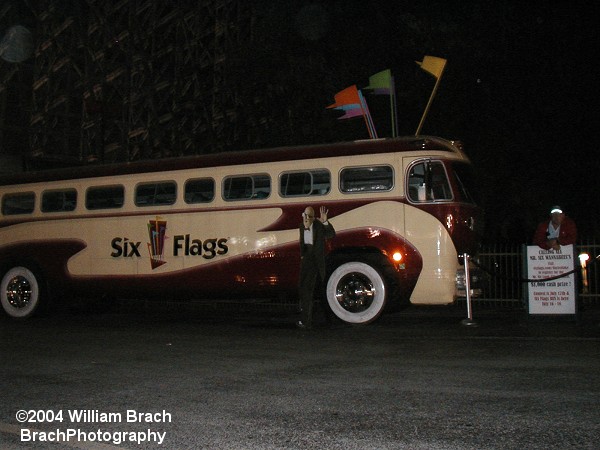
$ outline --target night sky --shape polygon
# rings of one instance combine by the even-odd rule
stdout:
[[[486,241],[530,242],[536,224],[547,217],[550,207],[557,203],[577,222],[581,237],[600,236],[597,191],[600,184],[596,179],[600,169],[598,149],[594,142],[597,120],[596,94],[598,74],[592,67],[598,36],[591,9],[583,2],[467,2],[429,2],[408,6],[400,2],[372,1],[371,14],[366,14],[361,2],[344,2],[343,8],[329,16],[332,26],[321,40],[334,51],[341,47],[347,60],[353,60],[359,67],[351,70],[355,78],[363,73],[366,79],[353,81],[364,86],[370,74],[391,67],[396,79],[401,134],[413,134],[435,81],[413,63],[426,54],[446,58],[448,62],[436,96],[422,133],[460,140],[482,176],[480,181],[485,198],[487,222]],[[377,119],[379,124],[388,121],[385,117]]]
[[[600,237],[600,219],[597,196],[600,161],[595,136],[597,120],[596,94],[598,79],[595,63],[598,29],[590,2],[504,1],[444,1],[406,2],[395,0],[337,0],[308,2],[255,0],[254,41],[232,49],[227,56],[226,81],[236,86],[238,96],[251,106],[256,96],[263,98],[261,114],[272,114],[264,130],[252,130],[260,147],[369,138],[361,118],[338,121],[334,112],[324,107],[333,102],[333,94],[353,84],[365,88],[371,75],[388,68],[392,70],[396,83],[400,135],[414,135],[435,81],[414,63],[429,55],[445,58],[448,63],[421,134],[461,140],[479,173],[487,220],[486,241],[529,242],[536,224],[547,217],[551,205],[558,204],[576,221],[582,237]],[[367,97],[380,136],[390,135],[389,108],[383,97]],[[243,116],[256,114],[249,108]],[[239,147],[253,147],[249,141]]]

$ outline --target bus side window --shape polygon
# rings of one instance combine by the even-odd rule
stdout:
[[[43,192],[41,207],[42,212],[63,212],[72,211],[76,208],[77,192],[75,189],[70,189],[66,190],[52,190]]]
[[[252,195],[252,179],[248,175],[243,177],[229,177],[224,180],[224,188],[223,193],[225,200],[251,199]]]
[[[287,172],[282,174],[280,178],[280,195],[283,197],[310,196],[321,195],[325,195],[329,193],[331,184],[330,179],[330,173],[324,169],[313,170],[300,172]]]
[[[414,202],[425,201],[426,199],[425,176],[425,163],[414,164],[410,169],[408,179],[408,196],[410,200]]]
[[[431,164],[431,194],[432,200],[452,200],[452,191],[451,191],[447,175],[444,167],[442,163],[438,162]]]
[[[271,188],[271,181],[269,175],[255,175],[252,177],[254,185],[253,188],[252,198],[265,199],[269,197]]]
[[[34,210],[35,200],[35,194],[32,192],[7,194],[2,197],[2,214],[5,215],[32,214]]]
[[[364,167],[355,167],[343,169],[340,175],[340,191],[347,193],[356,193],[380,191],[390,191],[393,187],[393,169],[389,166],[368,166]]]
[[[446,173],[443,165],[440,161],[434,162],[428,161],[413,165],[410,169],[408,179],[408,196],[411,201],[416,202],[447,200],[452,199],[452,194]]]
[[[187,181],[184,188],[184,199],[187,204],[204,203],[210,202],[214,199],[215,193],[215,181],[211,178],[203,178],[199,179],[192,179]]]
[[[170,205],[175,203],[176,199],[176,182],[161,182],[140,184],[136,187],[135,196],[135,202],[136,206],[151,206]]]
[[[226,200],[237,200],[260,199],[265,199],[270,195],[271,183],[270,177],[267,175],[245,175],[243,176],[233,176],[225,178],[223,185],[223,198]]]
[[[124,205],[124,186],[97,186],[95,187],[90,187],[86,192],[86,208],[89,210],[105,209],[120,208]]]

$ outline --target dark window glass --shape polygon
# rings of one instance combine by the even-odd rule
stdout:
[[[438,201],[451,200],[453,197],[447,175],[443,164],[438,161],[423,161],[423,162],[415,164],[410,168],[408,179],[408,196],[411,201],[416,202]]]
[[[228,177],[224,180],[223,187],[223,196],[225,200],[237,200],[260,199],[266,199],[270,194],[271,186],[270,177],[267,175],[252,175],[248,176],[243,176]]]
[[[478,193],[476,176],[472,166],[464,163],[453,163],[452,167],[456,178],[458,188],[462,201],[476,204],[480,203],[480,199],[478,197]]]
[[[135,204],[138,206],[151,206],[170,205],[175,203],[176,199],[176,182],[161,182],[140,184],[136,187],[135,198]]]
[[[209,178],[204,178],[200,179],[194,179],[186,181],[184,196],[185,202],[189,204],[210,202],[214,199],[215,191],[215,183],[213,179]]]
[[[28,192],[24,193],[5,194],[2,199],[2,215],[9,215],[28,214],[33,213],[35,201],[35,194],[32,192]]]
[[[322,169],[318,170],[313,170],[302,172],[290,172],[282,174],[280,180],[280,195],[284,197],[326,195],[330,190],[331,183],[330,180],[330,174],[327,170]]]
[[[89,188],[86,193],[86,208],[90,210],[119,208],[123,206],[124,202],[124,186],[98,186]]]
[[[72,211],[76,208],[77,194],[76,189],[69,189],[65,190],[59,190],[45,191],[42,195],[42,201],[41,208],[42,212],[63,212]]]
[[[340,175],[340,191],[348,193],[360,193],[365,192],[388,191],[393,188],[393,169],[389,166],[370,166],[366,167],[355,167],[343,169]]]

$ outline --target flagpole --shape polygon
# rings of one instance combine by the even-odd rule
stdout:
[[[368,114],[365,107],[364,100],[359,90],[358,92],[359,94],[360,106],[362,113],[368,132],[371,139],[373,139],[373,132],[372,132],[368,117]]]
[[[392,124],[392,137],[396,137],[397,135],[398,124],[397,121],[397,111],[396,100],[395,83],[394,78],[395,77],[391,76],[390,97],[390,111]]]
[[[437,91],[438,87],[441,77],[438,77],[435,85],[424,112],[415,134],[415,137],[419,135],[431,105],[434,97]]]
[[[353,85],[339,92],[334,96],[335,102],[326,108],[333,108],[346,110],[345,106],[349,108],[341,118],[348,118],[356,116],[352,111],[354,108],[359,109],[362,114],[369,133],[370,138],[376,138],[378,137],[365,99],[361,91],[357,89],[356,85]]]
[[[370,124],[366,114],[363,114],[363,115],[365,122],[367,128],[369,133],[370,138],[373,139],[373,132],[372,132]],[[364,113],[364,110],[363,111]]]
[[[369,111],[368,106],[365,99],[360,90],[358,90],[359,98],[361,103],[361,107],[369,133],[371,139],[378,138],[377,133]]]
[[[394,102],[393,95],[390,91],[390,111],[391,123],[392,133],[392,137],[396,137],[396,134],[394,122]]]
[[[437,90],[447,61],[442,58],[425,55],[422,62],[415,61],[421,68],[435,77],[436,81],[434,88],[431,94],[422,117],[417,129],[415,136],[419,135]]]

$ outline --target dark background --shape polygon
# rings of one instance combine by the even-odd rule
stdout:
[[[414,135],[435,81],[413,62],[427,54],[446,58],[448,63],[422,132],[463,141],[467,152],[479,170],[487,218],[486,241],[529,241],[536,224],[546,217],[552,205],[559,204],[578,224],[581,236],[599,235],[595,177],[600,167],[592,126],[596,119],[594,97],[597,75],[591,67],[593,42],[597,41],[597,27],[592,22],[591,11],[579,2],[421,2],[415,5],[382,0],[369,3],[350,1],[314,5],[310,15],[314,28],[297,26],[305,16],[296,16],[297,40],[274,39],[282,48],[276,53],[288,61],[295,56],[313,62],[318,55],[323,66],[329,68],[325,92],[315,73],[322,73],[309,67],[302,72],[306,82],[297,84],[302,92],[320,92],[326,105],[335,91],[357,82],[359,87],[368,85],[368,76],[390,67],[396,79],[400,134]],[[336,128],[339,137],[368,137],[364,123],[359,118],[326,125]],[[384,98],[367,97],[381,135],[389,132],[387,103],[378,105]]]
[[[449,61],[421,134],[460,140],[478,170],[486,215],[486,242],[530,242],[536,224],[547,217],[551,205],[558,204],[576,221],[582,238],[600,237],[596,175],[600,169],[595,140],[597,73],[594,62],[598,28],[589,2],[445,1],[409,2],[387,0],[363,1],[352,0],[303,2],[258,0],[251,3],[252,35],[228,46],[220,69],[221,85],[235,93],[235,138],[224,139],[217,133],[198,135],[194,153],[369,138],[362,118],[338,121],[335,112],[324,108],[333,102],[333,95],[353,83],[365,88],[370,76],[389,67],[396,80],[400,135],[414,135],[435,81],[414,63],[429,54]],[[1,153],[27,154],[27,132],[6,132],[29,120],[34,109],[21,89],[35,78],[35,55],[17,66],[22,70],[7,83],[7,112],[4,116]],[[1,32],[18,22],[32,28],[35,47],[45,40],[37,24],[45,7],[57,22],[69,16],[80,22],[91,21],[99,11],[86,1],[35,2],[13,0],[11,14],[4,15]],[[389,106],[385,97],[367,96],[380,137],[390,135]],[[117,25],[105,22],[115,35],[120,33]],[[124,51],[115,40],[110,45],[113,51]],[[174,1],[172,8],[194,8]],[[3,62],[0,69],[7,71],[13,66]]]

